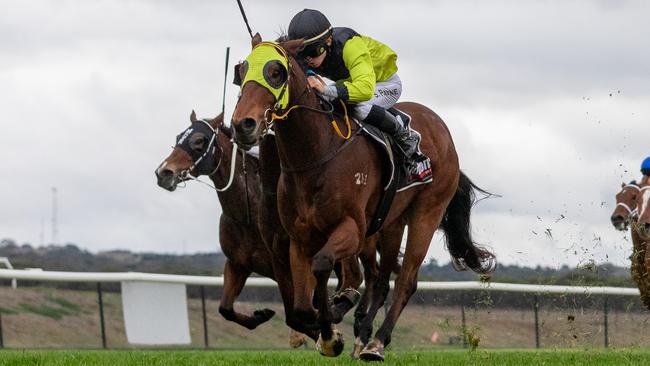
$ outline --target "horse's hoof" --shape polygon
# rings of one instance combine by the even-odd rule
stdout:
[[[258,324],[264,323],[265,322],[269,320],[275,315],[275,311],[274,311],[270,309],[267,308],[263,309],[254,311],[253,315],[255,319],[259,322]]]
[[[364,344],[361,341],[360,337],[356,337],[354,343],[353,348],[350,354],[351,358],[355,359],[359,359],[361,350],[364,348]]]
[[[320,334],[316,343],[316,347],[320,354],[329,357],[335,357],[339,356],[342,352],[344,347],[344,342],[342,333],[335,328],[334,327],[332,338],[328,340],[324,340]]]
[[[295,349],[300,347],[307,343],[307,340],[305,335],[301,333],[293,331],[292,331],[290,335],[289,342],[290,347]]]
[[[379,341],[375,339],[365,346],[365,348],[361,351],[360,355],[360,359],[364,361],[384,361],[384,348],[383,344]]]
[[[334,304],[338,304],[344,301],[350,303],[350,308],[354,306],[360,301],[361,295],[359,291],[353,288],[346,288],[333,296],[332,300]]]

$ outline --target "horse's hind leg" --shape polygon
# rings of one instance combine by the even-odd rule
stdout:
[[[380,263],[378,273],[375,278],[370,295],[370,306],[366,314],[361,319],[361,313],[360,316],[358,330],[358,340],[355,340],[355,349],[352,354],[353,357],[358,357],[360,352],[368,342],[372,334],[373,326],[373,322],[379,310],[383,306],[388,294],[390,277],[394,270],[404,230],[404,224],[400,222],[384,228],[381,234],[380,242],[378,243],[380,256]],[[367,282],[367,289],[371,284]]]
[[[227,260],[224,269],[224,283],[223,292],[219,308],[220,314],[227,320],[232,321],[249,329],[254,329],[259,325],[267,321],[276,313],[270,309],[266,309],[256,310],[252,316],[247,315],[236,312],[233,307],[235,300],[243,288],[247,279],[251,273],[250,271],[237,267],[229,260]]]
[[[378,234],[365,241],[367,242],[359,256],[364,268],[364,274],[365,288],[353,315],[355,319],[353,329],[355,340],[353,348],[351,352],[351,357],[355,358],[359,358],[359,354],[364,345],[361,344],[360,335],[360,331],[362,322],[366,316],[372,299],[373,291],[379,271],[376,258],[377,250],[376,241],[377,243]]]
[[[362,360],[384,360],[384,347],[389,344],[391,335],[398,318],[417,287],[417,273],[423,261],[434,233],[440,223],[448,200],[443,204],[439,204],[434,208],[429,207],[425,210],[421,205],[421,213],[413,212],[408,224],[409,226],[407,242],[403,263],[396,280],[392,303],[382,325],[376,333],[373,341],[368,344],[360,354]]]
[[[641,301],[646,307],[650,308],[650,295],[648,292],[648,282],[650,278],[648,278],[648,271],[646,267],[647,260],[646,257],[646,245],[639,237],[633,225],[631,229],[631,234],[633,245],[633,251],[630,257],[631,263],[631,276],[639,289]]]

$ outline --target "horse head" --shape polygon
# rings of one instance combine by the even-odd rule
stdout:
[[[179,183],[188,179],[188,174],[196,177],[202,175],[212,175],[217,169],[224,151],[217,140],[218,131],[223,128],[223,115],[221,114],[212,120],[197,119],[194,110],[190,116],[191,125],[176,137],[176,143],[171,153],[159,166],[155,172],[159,186],[169,191],[174,191]]]
[[[638,218],[636,226],[638,233],[642,240],[646,241],[650,240],[650,177],[645,177],[639,186],[640,188],[639,193],[636,198],[637,209],[638,213]]]
[[[620,192],[616,194],[616,206],[611,216],[611,221],[613,225],[617,230],[624,231],[626,230],[631,222],[636,219],[637,212],[636,209],[636,201],[639,194],[639,187],[635,181],[633,181],[628,184],[622,183],[622,188]]]
[[[260,35],[256,34],[252,41],[252,51],[237,69],[238,74],[236,79],[241,81],[240,97],[233,113],[232,122],[234,129],[234,139],[240,147],[247,149],[257,144],[263,132],[270,128],[275,117],[289,106],[291,99],[294,95],[294,85],[296,80],[302,82],[303,88],[307,88],[306,77],[304,73],[300,68],[292,67],[297,50],[302,46],[303,40],[289,41],[279,43],[262,41]]]

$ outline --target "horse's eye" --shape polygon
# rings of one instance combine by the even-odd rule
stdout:
[[[199,150],[203,148],[206,140],[205,139],[205,138],[201,136],[198,136],[191,140],[191,144],[190,145],[193,150]]]
[[[287,77],[285,68],[279,61],[275,60],[271,60],[265,64],[263,72],[264,77],[271,87],[276,88],[280,88],[285,81]]]

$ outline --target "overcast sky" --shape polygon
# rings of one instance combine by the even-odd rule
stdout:
[[[647,141],[650,115],[650,3],[643,1],[378,1],[316,2],[243,0],[252,29],[270,40],[286,28],[293,14],[306,7],[318,7],[337,26],[347,26],[390,45],[399,55],[398,66],[404,89],[402,100],[421,102],[436,111],[448,124],[458,149],[462,168],[478,185],[504,197],[481,202],[474,211],[475,238],[494,249],[501,263],[525,265],[576,265],[593,260],[627,266],[632,244],[608,222],[621,182],[639,178],[639,163],[650,151]],[[231,62],[246,58],[251,43],[235,1],[0,0],[0,143],[0,237],[38,245],[52,241],[52,187],[58,188],[58,243],[73,243],[93,251],[116,249],[180,253],[218,251],[218,218],[220,210],[216,194],[198,183],[170,194],[156,186],[154,169],[170,153],[176,135],[187,126],[192,108],[201,117],[213,117],[220,111],[226,46],[231,46]],[[437,237],[429,253],[440,262],[448,262],[448,255]],[[238,87],[229,84],[226,96],[226,117],[231,114]]]

